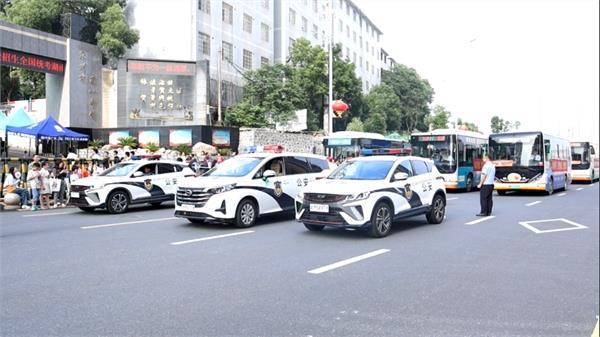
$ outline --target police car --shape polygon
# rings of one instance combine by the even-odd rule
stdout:
[[[325,179],[310,184],[300,192],[295,201],[296,219],[303,223],[310,231],[320,231],[326,226],[354,229],[366,229],[372,237],[383,237],[388,235],[394,220],[417,215],[425,214],[429,223],[438,224],[444,220],[446,197],[444,181],[432,161],[428,159],[417,157],[374,156],[351,159],[341,165]]]
[[[191,223],[201,223],[206,220],[227,222],[231,222],[238,227],[249,227],[253,225],[259,215],[285,211],[294,212],[294,198],[299,192],[302,187],[315,180],[327,176],[333,167],[324,156],[305,154],[283,153],[253,153],[239,155],[225,161],[208,171],[203,176],[184,179],[179,184],[176,196],[175,216],[188,219]]]
[[[125,213],[131,204],[149,203],[153,205],[158,205],[164,201],[173,200],[176,190],[176,184],[186,176],[194,175],[193,171],[187,167],[185,163],[173,161],[152,161],[143,160],[123,162],[118,164],[95,176],[79,179],[72,183],[69,203],[85,211],[92,211],[97,208],[105,208],[111,213]]]

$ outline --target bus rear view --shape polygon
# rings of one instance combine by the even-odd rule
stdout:
[[[540,132],[516,132],[514,133],[492,134],[489,138],[490,159],[495,163],[496,170],[495,188],[501,196],[508,191],[528,190],[533,191],[544,191],[548,194],[552,194],[557,189],[566,189],[571,179],[570,152],[569,141]]]

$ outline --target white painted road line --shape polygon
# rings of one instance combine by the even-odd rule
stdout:
[[[109,224],[95,225],[79,227],[82,229],[91,229],[109,227],[120,226],[132,224],[155,222],[165,221],[177,219],[179,219],[175,217],[170,217],[166,218],[150,219],[146,220],[132,221],[116,223]]]
[[[495,218],[495,216],[487,216],[464,224],[467,225],[472,225]]]
[[[560,197],[564,196],[568,193],[561,193],[557,195]]]
[[[525,221],[519,222],[519,224],[537,234],[546,233],[565,231],[580,229],[587,229],[588,227],[572,221],[568,220],[564,218],[556,218],[554,219],[550,219],[530,221]],[[539,229],[532,224],[539,223],[546,223],[548,222],[563,222],[568,224],[573,227],[567,227],[547,230]]]
[[[244,231],[227,234],[219,235],[188,240],[175,242],[169,243],[172,245],[179,245],[192,243],[217,239],[228,237],[241,235],[246,234],[254,233],[254,231],[250,230],[246,231]]]
[[[314,269],[308,271],[308,273],[315,274],[319,274],[335,269],[357,262],[363,260],[379,255],[386,253],[390,251],[389,249],[380,249],[375,251],[358,256],[354,257],[321,267]]]
[[[579,191],[585,189],[582,187],[578,188],[575,190]]]
[[[54,213],[39,213],[33,214],[23,215],[23,217],[37,217],[50,216],[57,215],[74,214],[79,212],[56,212]]]
[[[527,207],[532,206],[540,203],[543,201],[536,201],[529,203],[524,206],[529,206]]]
[[[452,200],[456,200],[460,198],[457,197],[454,197],[450,198],[445,199],[448,201]]]

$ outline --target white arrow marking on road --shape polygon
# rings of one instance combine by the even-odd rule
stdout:
[[[23,217],[40,217],[44,216],[61,215],[78,213],[79,212],[57,212],[55,213],[41,213],[35,214],[23,215]]]
[[[467,223],[464,225],[472,225],[488,220],[495,218],[495,216],[487,216]]]
[[[157,222],[170,220],[179,219],[175,217],[169,217],[167,218],[150,219],[146,220],[132,221],[116,223],[109,224],[95,225],[79,227],[82,229],[91,229],[109,227],[120,226],[132,224],[146,223],[153,222]]]
[[[561,193],[557,195],[560,197],[564,196],[568,193]]]
[[[246,231],[238,232],[227,234],[219,235],[201,238],[182,241],[175,242],[169,243],[172,245],[179,245],[198,242],[211,240],[240,235],[254,233],[254,231],[250,230]]]
[[[525,205],[529,207],[530,206],[532,206],[540,203],[543,201],[536,201],[532,202]]]
[[[585,189],[582,187],[578,188],[575,190],[579,191]]]
[[[333,264],[328,265],[314,269],[308,271],[308,273],[315,274],[319,274],[335,269],[369,258],[386,253],[390,251],[389,249],[380,249],[375,251],[351,258],[333,263]]]

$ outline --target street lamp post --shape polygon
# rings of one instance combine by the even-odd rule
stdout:
[[[329,46],[328,81],[328,103],[327,130],[327,134],[331,135],[333,132],[333,108],[332,104],[333,100],[333,54],[334,32],[334,23],[333,4],[333,0],[329,0],[328,3],[329,16],[330,20],[330,31]]]

